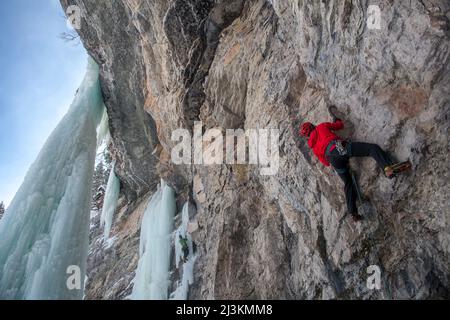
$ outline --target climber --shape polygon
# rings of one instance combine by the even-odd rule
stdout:
[[[301,126],[300,134],[305,137],[309,137],[308,144],[320,161],[326,166],[332,165],[337,173],[344,182],[347,208],[348,212],[353,218],[356,223],[364,218],[358,212],[356,202],[357,192],[352,182],[352,178],[349,169],[349,159],[352,157],[371,157],[375,159],[379,167],[384,171],[387,178],[393,178],[395,174],[391,167],[392,163],[385,151],[382,148],[375,144],[359,142],[349,142],[332,132],[344,129],[344,124],[342,120],[333,115],[333,123],[320,123],[317,127],[308,122]]]
[[[188,259],[189,253],[188,238],[186,237],[182,237],[180,234],[179,236],[179,242],[182,248],[183,254],[183,262],[186,263]]]

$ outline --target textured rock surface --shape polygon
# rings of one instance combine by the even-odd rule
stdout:
[[[408,299],[450,297],[450,193],[449,180],[450,4],[446,1],[379,1],[382,17],[381,30],[370,30],[366,24],[369,1],[330,1],[250,0],[246,1],[154,0],[120,0],[114,1],[62,0],[62,5],[79,4],[84,16],[81,37],[87,49],[102,66],[102,83],[110,117],[116,155],[121,161],[121,179],[134,208],[144,194],[157,184],[156,174],[164,176],[184,198],[192,191],[197,206],[199,230],[194,234],[200,255],[196,268],[196,283],[189,294],[192,299],[229,298],[325,299],[336,298],[401,298]],[[297,126],[305,119],[315,122],[330,120],[325,106],[331,102],[336,104],[347,124],[346,135],[352,139],[377,143],[399,159],[411,158],[415,170],[394,180],[386,180],[371,159],[353,161],[365,194],[370,200],[372,212],[361,225],[346,219],[342,186],[338,176],[314,159],[306,144],[297,135]],[[174,167],[169,160],[172,130],[182,127],[191,129],[194,120],[202,120],[207,128],[280,128],[280,169],[276,176],[261,176],[257,167],[243,165]],[[136,247],[137,223],[133,228],[122,230],[116,243],[118,254],[108,258],[95,277],[87,298],[124,298],[110,282],[102,282],[104,277],[132,279],[131,267],[117,269],[115,265],[128,264]],[[368,290],[366,267],[377,264],[382,270],[381,290]],[[151,155],[159,142],[158,152]],[[134,213],[122,219],[132,219]]]
[[[112,152],[117,161],[116,172],[123,183],[123,189],[129,201],[133,201],[145,194],[150,190],[155,190],[159,181],[153,169],[157,160],[152,154],[158,142],[155,124],[151,116],[144,112],[143,108],[145,97],[145,78],[146,66],[142,54],[139,40],[139,31],[135,29],[131,23],[133,17],[129,16],[128,5],[119,1],[83,1],[61,0],[63,7],[78,4],[84,15],[81,28],[79,32],[85,46],[101,67],[101,81],[104,98],[110,120],[110,130],[113,141],[113,148]]]
[[[87,299],[108,299],[112,300],[125,299],[130,295],[133,287],[132,283],[138,263],[139,255],[140,226],[150,196],[145,194],[137,204],[134,209],[130,209],[126,206],[119,205],[119,211],[114,218],[114,226],[111,233],[114,235],[111,238],[106,240],[103,233],[103,228],[100,223],[100,213],[94,214],[91,220],[91,226],[90,249],[88,257],[87,272],[88,280],[85,286],[85,295]]]

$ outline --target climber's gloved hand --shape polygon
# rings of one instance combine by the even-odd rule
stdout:
[[[338,108],[334,105],[330,105],[329,107],[329,111],[332,116],[333,122],[340,121],[342,121],[342,119],[338,118],[335,113],[335,112],[337,109]]]

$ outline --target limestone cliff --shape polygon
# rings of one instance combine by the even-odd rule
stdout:
[[[118,164],[118,174],[123,184],[124,205],[115,222],[116,243],[94,263],[86,298],[126,298],[137,260],[139,220],[142,215],[142,204],[163,176],[175,189],[181,202],[191,197],[197,207],[198,230],[194,234],[199,250],[195,283],[190,293],[190,299],[266,299],[353,299],[372,298],[395,299],[450,298],[450,189],[449,185],[450,3],[445,0],[410,1],[314,0],[61,0],[62,6],[79,5],[83,14],[81,38],[87,50],[101,66],[102,88],[111,122],[114,155]],[[411,159],[414,170],[394,180],[386,179],[371,159],[355,160],[353,166],[359,174],[360,184],[371,205],[368,218],[358,225],[345,217],[344,193],[339,177],[329,168],[325,168],[313,157],[305,141],[298,136],[298,126],[303,121],[321,122],[330,120],[326,106],[331,103],[336,105],[347,126],[345,135],[353,140],[377,143],[400,160]],[[217,127],[223,129],[280,128],[280,169],[275,176],[262,176],[256,166],[247,165],[199,166],[174,166],[168,159],[175,142],[170,139],[174,129],[191,128],[198,119],[208,128]],[[382,270],[381,290],[368,290],[366,268],[377,264]],[[368,28],[368,7],[376,3],[381,11],[381,28]]]

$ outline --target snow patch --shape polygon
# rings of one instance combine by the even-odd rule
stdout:
[[[108,250],[113,247],[116,241],[117,241],[117,237],[111,237],[113,238],[109,238],[105,240],[103,244],[103,248],[104,250]]]

